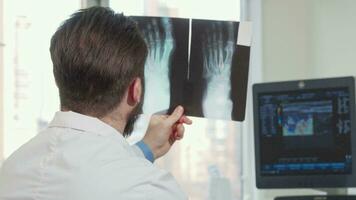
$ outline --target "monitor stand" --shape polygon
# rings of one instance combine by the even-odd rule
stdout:
[[[325,192],[325,194],[319,195],[314,195],[294,196],[289,196],[277,197],[273,200],[356,200],[356,195],[347,195],[347,193],[348,193],[346,188],[315,188],[314,190]]]
[[[316,188],[315,190],[321,191],[326,193],[324,194],[327,195],[331,195],[329,196],[336,195],[347,195],[348,191],[347,193],[347,188]]]

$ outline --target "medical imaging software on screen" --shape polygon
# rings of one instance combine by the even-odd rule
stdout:
[[[306,175],[347,174],[352,173],[351,146],[351,142],[350,95],[347,88],[334,88],[332,89],[304,90],[279,93],[266,93],[258,95],[260,134],[261,175],[268,176],[293,175]]]

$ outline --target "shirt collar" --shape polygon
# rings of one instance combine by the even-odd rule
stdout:
[[[49,127],[56,127],[69,128],[74,129],[80,131],[94,133],[100,135],[117,134],[122,136],[122,134],[112,127],[97,118],[70,111],[59,111],[55,113],[54,119],[50,122]]]

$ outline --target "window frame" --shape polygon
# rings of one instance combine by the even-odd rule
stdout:
[[[0,166],[4,157],[4,132],[3,121],[4,117],[3,106],[4,103],[3,98],[3,79],[4,75],[3,71],[4,67],[4,51],[5,43],[3,42],[4,40],[4,7],[3,0],[0,0],[0,47],[0,120]]]

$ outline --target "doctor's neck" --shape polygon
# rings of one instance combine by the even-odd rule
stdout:
[[[105,123],[109,125],[115,129],[121,134],[123,133],[127,122],[127,118],[120,112],[120,109],[116,108],[118,109],[115,109],[111,112],[107,114],[104,116],[100,116],[100,117],[92,113],[80,113],[80,114],[96,118]],[[64,112],[72,111],[73,112],[77,112],[65,107],[61,107],[61,111]]]

